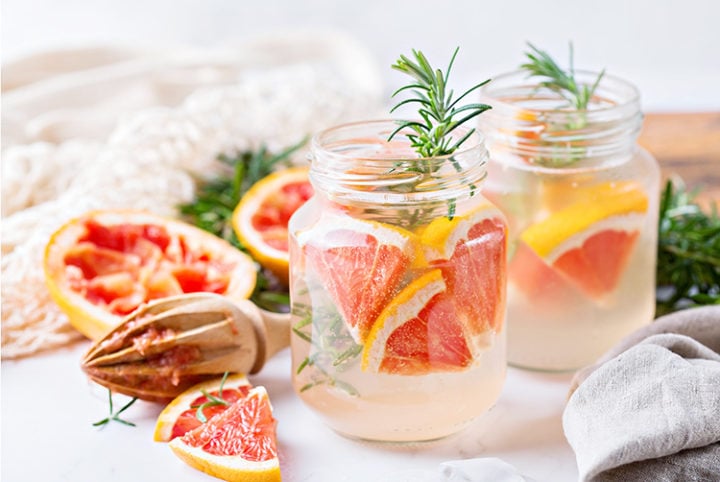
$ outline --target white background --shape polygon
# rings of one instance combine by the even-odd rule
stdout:
[[[462,48],[456,71],[460,81],[482,80],[520,65],[527,39],[565,61],[568,42],[574,41],[577,67],[597,70],[604,68],[637,84],[643,95],[645,111],[720,110],[720,3],[716,0],[553,0],[456,0],[346,1],[334,0],[2,0],[2,62],[45,49],[98,45],[110,45],[168,47],[186,46],[210,48],[235,44],[252,35],[291,28],[314,29],[336,29],[348,32],[369,48],[382,66],[389,66],[397,55],[418,47],[437,63],[443,65],[456,45]],[[401,75],[385,68],[388,91],[404,80]]]

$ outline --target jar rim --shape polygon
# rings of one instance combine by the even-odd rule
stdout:
[[[511,102],[501,100],[499,95],[513,88],[530,87],[538,88],[538,82],[531,82],[534,76],[520,69],[505,72],[493,77],[492,81],[481,87],[478,94],[482,97],[491,98],[499,106],[510,108],[520,108]],[[610,112],[616,109],[640,102],[641,96],[640,91],[634,83],[615,75],[604,72],[603,77],[597,88],[616,93],[624,93],[619,100],[608,105],[596,106],[585,111],[591,115],[596,113],[600,114]],[[595,79],[599,76],[601,72],[583,69],[575,69],[576,76],[584,77]],[[560,111],[552,108],[544,108],[522,107],[523,110],[549,114]],[[578,109],[569,108],[560,110],[562,113],[579,112]]]
[[[326,139],[334,134],[355,129],[377,126],[379,131],[382,126],[393,126],[391,132],[397,128],[399,122],[403,122],[403,119],[372,119],[345,123],[321,130],[312,136],[311,143],[311,151],[319,152],[325,156],[329,156],[339,159],[353,159],[357,161],[377,161],[381,160],[396,161],[432,161],[436,162],[447,160],[455,156],[462,156],[472,151],[484,148],[485,136],[478,127],[458,126],[456,130],[463,135],[469,131],[473,131],[458,149],[450,154],[429,157],[417,156],[412,157],[408,156],[366,157],[348,152],[347,154],[341,153],[329,148]],[[337,141],[351,139],[352,136],[337,138]]]

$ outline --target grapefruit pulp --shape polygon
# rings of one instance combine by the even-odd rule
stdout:
[[[458,306],[458,313],[469,328],[472,336],[478,336],[490,329],[496,332],[501,330],[505,314],[505,299],[507,230],[504,216],[493,206],[488,204],[474,210],[467,214],[450,219],[446,217],[438,218],[431,222],[423,232],[421,241],[426,248],[425,255],[430,265],[441,268],[450,296]]]
[[[315,273],[337,308],[355,341],[361,344],[365,341],[372,325],[389,300],[393,297],[409,266],[416,246],[415,235],[397,227],[373,221],[368,221],[342,216],[336,220],[324,222],[321,227],[298,234],[298,242],[305,255],[307,271]]]
[[[125,316],[147,301],[185,293],[204,291],[217,293],[237,300],[247,298],[255,287],[256,271],[253,261],[248,256],[221,239],[189,224],[139,211],[95,211],[68,222],[52,235],[46,247],[44,262],[46,282],[52,298],[67,315],[71,324],[90,339],[99,339],[118,324]]]
[[[433,269],[407,285],[384,309],[372,327],[363,351],[362,368],[369,371],[405,375],[422,375],[433,372],[455,371],[464,369],[472,363],[473,357],[468,346],[464,325],[456,310],[456,305],[446,290],[446,285],[440,269]]]
[[[169,442],[169,446],[176,455],[189,465],[203,472],[227,481],[281,481],[276,436],[276,423],[267,393],[262,386],[251,389],[246,397],[239,399],[222,412],[209,419],[206,423]]]
[[[187,432],[198,427],[203,424],[197,417],[197,408],[207,402],[208,398],[204,393],[225,400],[229,405],[246,396],[252,387],[246,377],[240,373],[227,376],[223,384],[222,379],[210,380],[200,383],[189,388],[179,395],[164,408],[158,417],[153,437],[155,441],[166,442],[183,435]],[[203,414],[208,420],[217,414],[226,410],[230,406],[220,404],[203,408]]]
[[[308,168],[297,167],[277,171],[260,180],[245,193],[233,213],[232,220],[233,228],[239,240],[259,263],[278,277],[283,283],[287,284],[289,260],[288,249],[288,222],[293,213],[313,195],[313,189],[308,178]]]
[[[557,277],[561,277],[566,284],[583,293],[591,299],[598,300],[613,291],[619,282],[637,241],[648,207],[647,195],[634,183],[612,184],[602,184],[588,191],[591,195],[567,207],[528,227],[519,237],[517,250],[510,267],[513,282],[529,296],[548,292],[550,286],[561,286],[563,282],[558,282]],[[551,276],[548,270],[552,270],[555,274]],[[549,279],[556,281],[548,284]]]

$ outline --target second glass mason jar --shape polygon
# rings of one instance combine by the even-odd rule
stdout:
[[[402,133],[387,141],[398,125],[393,120],[347,124],[322,132],[313,139],[310,178],[316,194],[293,215],[290,222],[290,288],[292,308],[292,347],[293,385],[300,398],[337,432],[351,437],[392,442],[428,441],[455,433],[494,404],[503,386],[505,374],[506,221],[503,214],[481,195],[487,153],[479,133],[474,133],[454,155],[419,159]],[[468,132],[458,127],[457,137]]]
[[[610,75],[603,76],[586,110],[572,109],[564,97],[534,81],[524,71],[499,76],[481,90],[481,100],[493,108],[481,117],[480,127],[486,135],[490,155],[488,179],[484,191],[506,214],[509,224],[508,309],[508,360],[513,365],[540,370],[571,370],[592,363],[624,336],[653,320],[655,305],[655,278],[660,174],[658,164],[650,154],[636,144],[642,122],[639,94],[633,85]],[[579,83],[592,86],[599,74],[590,72],[575,72]]]

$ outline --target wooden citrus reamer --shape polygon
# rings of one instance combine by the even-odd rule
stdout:
[[[145,400],[167,402],[194,384],[206,379],[219,376],[225,372],[256,373],[262,368],[267,360],[290,343],[290,315],[264,311],[248,300],[234,301],[214,293],[193,293],[157,300],[143,305],[124,319],[120,324],[101,339],[94,343],[82,359],[81,366],[90,379],[112,391]]]

